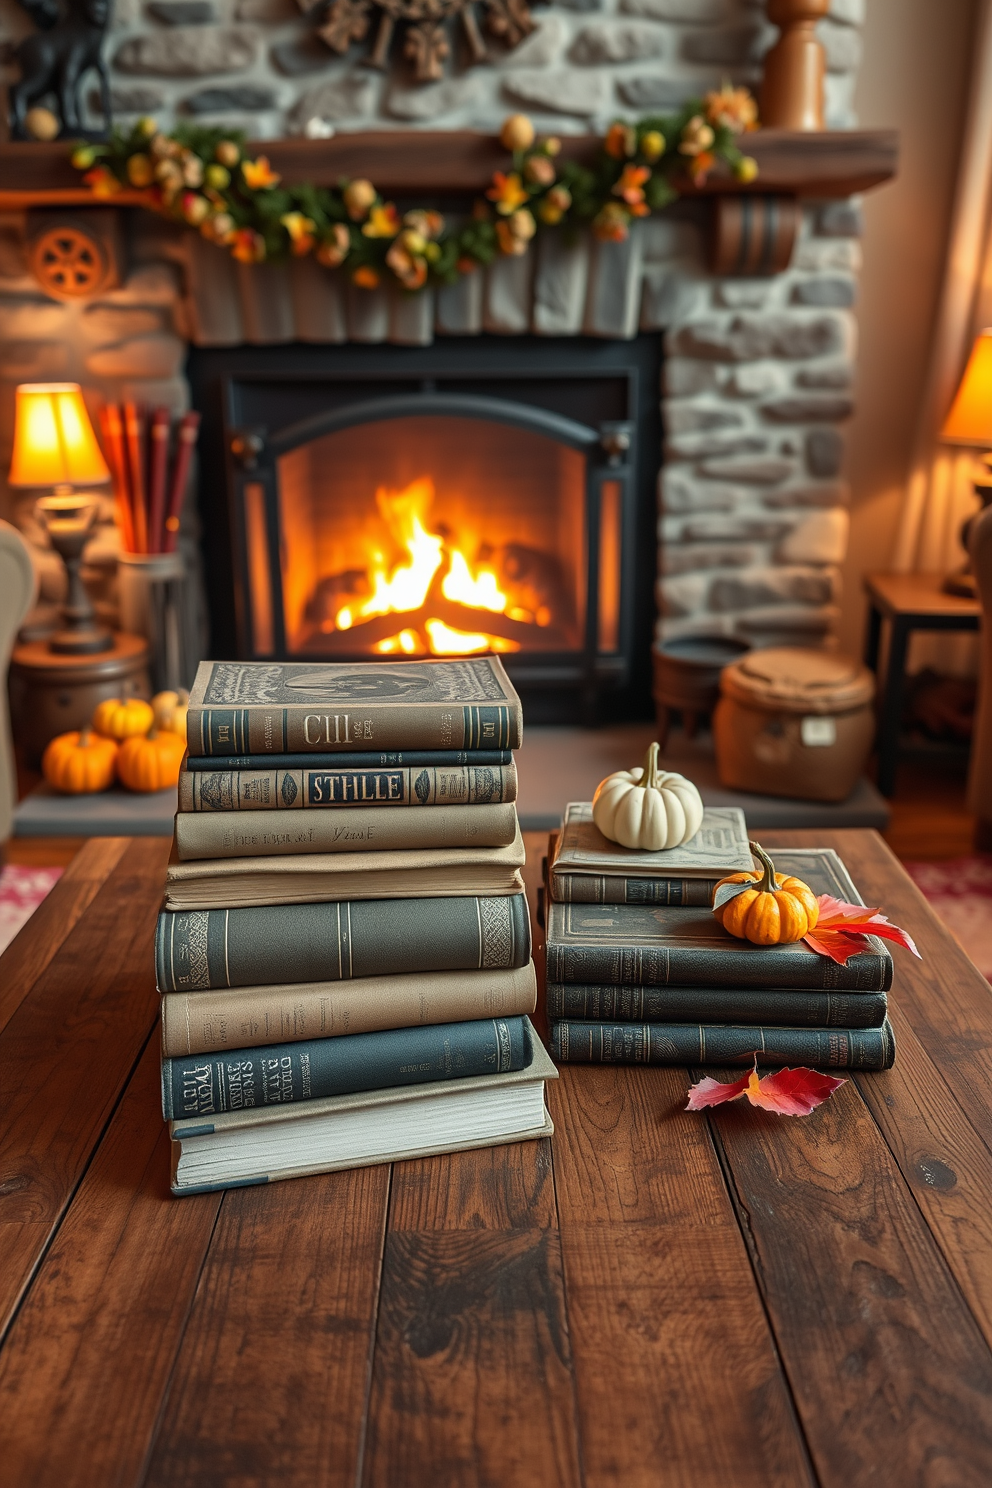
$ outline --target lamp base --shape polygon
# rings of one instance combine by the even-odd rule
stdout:
[[[94,655],[114,650],[114,639],[109,630],[88,626],[83,627],[60,629],[48,639],[48,649],[57,655],[76,656]]]

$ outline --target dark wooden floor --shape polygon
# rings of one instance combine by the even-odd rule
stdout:
[[[702,1117],[683,1111],[691,1073],[681,1069],[567,1068],[548,1094],[557,1134],[549,1140],[173,1201],[167,1194],[167,1136],[160,1116],[151,941],[168,843],[150,840],[90,842],[0,962],[0,1082],[4,1104],[0,1167],[0,1463],[11,1487],[175,1488],[441,1485],[723,1488],[859,1488],[863,1484],[988,1488],[992,1466],[992,995],[873,833],[819,835],[840,848],[863,891],[918,937],[924,965],[899,954],[893,1015],[900,1047],[894,1071],[851,1079],[813,1118],[793,1122],[737,1105]],[[528,841],[532,888],[542,844]]]

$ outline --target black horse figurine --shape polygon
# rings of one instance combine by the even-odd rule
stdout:
[[[82,124],[82,84],[87,71],[96,69],[99,79],[104,132],[109,131],[111,120],[109,80],[102,54],[102,45],[110,16],[112,0],[65,0],[65,11],[61,14],[56,0],[20,0],[39,28],[38,32],[24,39],[14,50],[22,76],[9,90],[11,135],[16,139],[28,138],[25,122],[29,108],[51,93],[56,95],[61,123],[61,135],[77,137],[86,133]]]

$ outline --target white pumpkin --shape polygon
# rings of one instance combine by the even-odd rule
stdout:
[[[658,769],[659,744],[650,744],[643,767],[615,772],[600,782],[593,799],[593,819],[603,836],[628,848],[655,851],[677,847],[689,841],[699,829],[703,816],[703,804],[696,786],[684,776]]]

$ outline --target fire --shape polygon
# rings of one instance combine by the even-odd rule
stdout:
[[[406,557],[390,567],[381,552],[373,552],[368,566],[369,596],[338,608],[333,625],[339,630],[347,630],[375,616],[407,613],[429,607],[429,596],[439,571],[447,558],[447,569],[439,588],[445,599],[497,614],[508,613],[509,601],[500,588],[496,574],[482,565],[473,570],[465,554],[426,526],[436,490],[431,476],[423,476],[397,492],[379,486],[375,504],[397,547],[405,550]],[[418,629],[406,628],[373,644],[376,654],[435,655],[465,655],[488,651],[519,651],[520,642],[486,633],[457,630],[438,617],[427,617],[423,623],[427,641]]]

